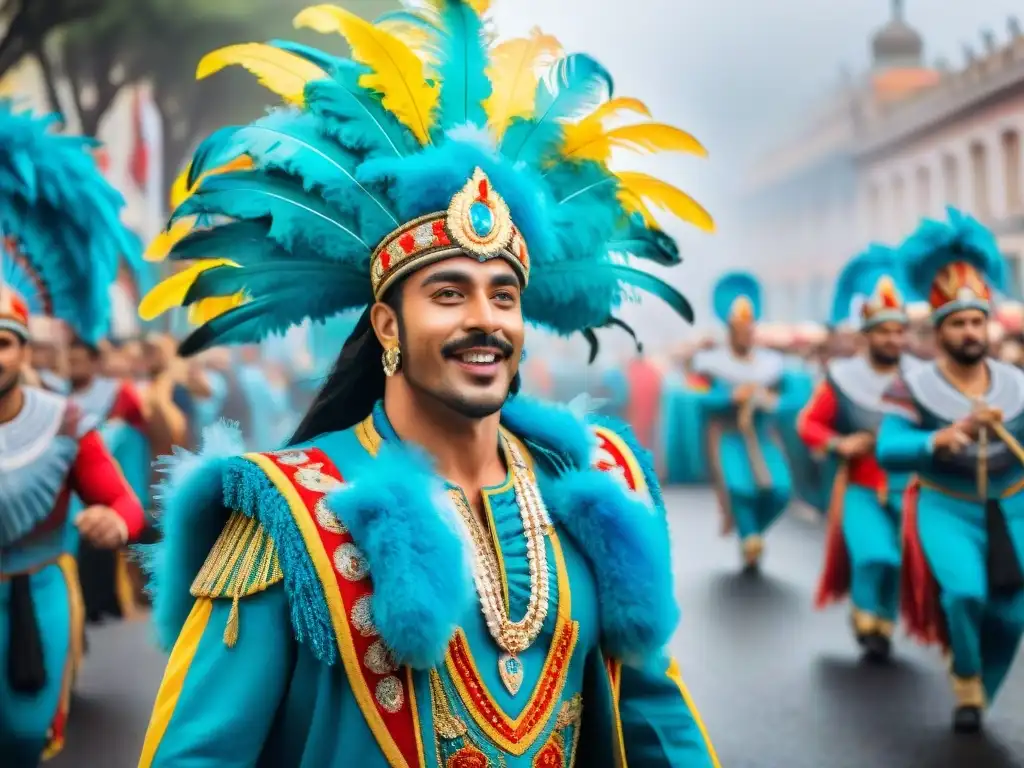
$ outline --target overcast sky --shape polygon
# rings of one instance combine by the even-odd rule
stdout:
[[[707,206],[723,224],[737,225],[728,215],[728,189],[735,184],[744,162],[766,147],[817,97],[836,85],[842,66],[861,73],[869,66],[871,35],[890,18],[891,0],[588,0],[494,0],[492,7],[501,37],[523,35],[535,24],[559,38],[567,49],[589,52],[604,63],[616,79],[616,94],[636,96],[647,102],[656,117],[693,132],[709,150],[709,159],[683,157],[659,161],[658,170]],[[979,51],[982,31],[990,28],[1001,42],[1008,37],[1007,18],[1016,13],[1024,20],[1024,4],[1010,0],[905,0],[905,18],[924,36],[928,63],[944,56],[953,67],[962,64],[964,43]],[[703,294],[727,255],[716,253],[707,236],[670,226],[691,258],[684,267],[686,286]]]

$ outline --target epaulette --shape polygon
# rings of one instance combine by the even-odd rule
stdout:
[[[258,521],[239,512],[232,513],[192,584],[191,594],[196,597],[231,599],[232,605],[224,635],[226,646],[233,647],[238,637],[238,603],[241,598],[260,593],[283,579],[277,551],[272,540]]]

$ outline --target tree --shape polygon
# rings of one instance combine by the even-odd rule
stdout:
[[[0,43],[0,77],[4,76],[27,55],[43,52],[45,42],[52,32],[95,13],[105,0],[1,0],[0,5],[0,23],[5,28]],[[45,67],[49,64],[41,60],[40,64]]]

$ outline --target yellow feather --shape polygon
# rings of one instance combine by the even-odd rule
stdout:
[[[141,318],[147,321],[152,320],[174,307],[181,306],[190,288],[198,276],[204,272],[218,266],[227,265],[238,267],[239,265],[227,259],[210,259],[198,262],[182,270],[167,278],[153,288],[140,302],[138,313]]]
[[[189,163],[181,174],[179,174],[172,185],[170,192],[170,210],[172,211],[178,207],[190,194],[187,183],[187,179],[191,169],[191,163]]]
[[[641,152],[675,151],[686,152],[705,157],[708,153],[696,138],[682,130],[669,125],[658,123],[646,123],[622,126],[604,131],[599,125],[593,134],[595,126],[585,121],[581,124],[566,127],[561,156],[578,160],[593,160],[607,164],[615,147]]]
[[[618,172],[617,175],[622,185],[619,195],[619,200],[628,211],[642,214],[649,227],[657,224],[646,203],[667,211],[707,232],[714,232],[715,226],[712,217],[701,205],[688,195],[672,185],[643,173],[635,172]]]
[[[375,25],[380,29],[392,35],[413,50],[422,61],[427,68],[433,68],[437,63],[436,49],[430,33],[423,29],[402,21],[386,20]]]
[[[173,247],[191,231],[194,221],[191,216],[177,221],[167,230],[156,235],[147,248],[144,255],[144,259],[149,262],[159,262],[166,259]]]
[[[648,107],[641,100],[631,97],[617,97],[609,100],[596,108],[585,120],[592,120],[601,122],[610,117],[617,116],[620,112],[631,111],[649,118],[651,117],[651,113]]]
[[[528,38],[511,39],[498,45],[492,50],[488,75],[492,83],[492,94],[483,104],[489,119],[489,125],[495,138],[500,139],[514,117],[528,118],[533,115],[539,74],[562,55],[562,46],[556,38],[545,34],[538,28],[534,26]]]
[[[222,297],[212,297],[200,300],[190,306],[188,317],[191,324],[202,325],[245,303],[246,298],[244,292],[239,292],[230,296]]]
[[[327,74],[314,64],[295,54],[261,43],[248,43],[227,46],[207,54],[198,64],[196,75],[197,80],[205,78],[231,65],[240,65],[256,76],[261,84],[280,96],[287,102],[299,106],[304,104],[304,88],[308,82],[326,78]]]
[[[294,18],[295,27],[307,27],[321,33],[337,33],[343,36],[350,46],[353,60],[369,67],[372,71],[360,77],[359,86],[376,91],[382,95],[382,105],[412,131],[421,144],[430,144],[429,132],[439,94],[439,85],[427,83],[424,73],[424,64],[409,45],[388,32],[341,8],[328,5],[308,7]]]

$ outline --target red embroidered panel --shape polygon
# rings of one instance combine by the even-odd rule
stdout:
[[[303,503],[319,537],[324,552],[333,568],[334,585],[323,584],[338,632],[337,641],[353,692],[385,755],[392,758],[396,749],[409,767],[420,767],[422,755],[410,671],[398,667],[372,622],[371,599],[373,589],[366,560],[355,544],[350,533],[326,505],[326,495],[342,486],[343,480],[338,470],[323,452],[316,448],[263,454],[285,477]],[[331,587],[335,588],[338,600],[332,605]],[[339,602],[343,617],[336,616]],[[393,744],[385,744],[383,737],[389,739]],[[381,734],[380,725],[387,731]]]

